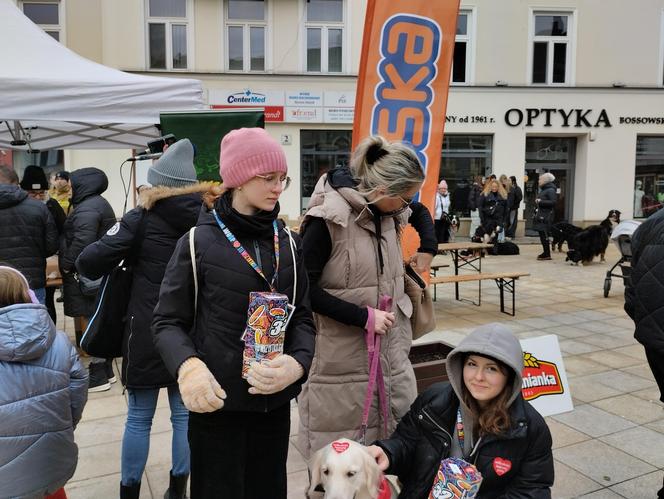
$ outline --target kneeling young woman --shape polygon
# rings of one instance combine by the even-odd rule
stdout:
[[[381,468],[389,474],[397,474],[403,485],[400,499],[427,499],[441,460],[450,457],[461,458],[475,465],[483,478],[478,498],[550,498],[554,475],[551,434],[544,419],[521,395],[523,354],[518,340],[507,327],[498,324],[480,326],[449,354],[446,365],[450,383],[435,384],[419,396],[399,424],[391,438],[379,441],[369,448]]]

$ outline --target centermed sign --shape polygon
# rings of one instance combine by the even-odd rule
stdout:
[[[392,141],[398,140],[410,143],[421,161],[426,177],[418,198],[433,213],[436,188],[438,179],[452,58],[454,47],[459,0],[395,0],[388,2],[368,0],[355,107],[355,119],[353,131],[353,149],[367,135],[378,134]],[[413,255],[419,244],[419,238],[413,229],[404,232],[403,244],[405,255]]]
[[[525,339],[520,341],[524,354],[524,363],[522,387],[523,398],[534,406],[542,416],[547,416],[572,411],[573,405],[569,387],[556,334],[538,337]]]

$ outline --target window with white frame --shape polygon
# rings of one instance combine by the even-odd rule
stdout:
[[[61,41],[62,37],[63,25],[61,13],[61,1],[46,0],[39,2],[33,2],[25,1],[21,2],[21,7],[25,15],[36,24],[40,26],[45,32],[56,40]]]
[[[266,42],[267,20],[266,0],[226,0],[226,57],[228,71],[266,71]]]
[[[306,72],[339,73],[343,71],[344,38],[345,18],[344,0],[305,0],[305,14],[306,66]]]
[[[451,81],[456,84],[467,84],[471,82],[471,75],[472,53],[471,49],[472,39],[472,12],[461,10],[458,15],[456,32]]]
[[[571,54],[572,49],[571,44],[571,24],[574,17],[569,13],[536,12],[533,19],[532,56],[532,63],[531,84],[565,85],[570,83]]]
[[[188,69],[188,41],[189,9],[188,0],[148,0],[147,11],[148,69]]]

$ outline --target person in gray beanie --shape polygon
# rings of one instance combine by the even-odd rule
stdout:
[[[194,152],[194,148],[189,139],[184,138],[176,142],[165,150],[162,156],[149,168],[147,176],[148,183],[154,186],[178,187],[195,183],[197,182],[196,172],[193,164]]]
[[[447,357],[446,367],[450,382],[434,384],[417,398],[390,438],[377,442],[368,449],[382,470],[398,476],[403,485],[400,499],[426,499],[431,492],[441,459],[459,458],[475,465],[483,478],[477,498],[515,497],[537,499],[550,499],[554,476],[551,435],[545,419],[521,396],[523,353],[518,340],[507,327],[497,323],[480,326],[459,344]]]
[[[169,147],[148,171],[148,180],[153,187],[140,193],[140,206],[130,211],[98,241],[84,249],[76,263],[79,272],[90,278],[97,278],[110,272],[121,261],[127,259],[133,264],[133,277],[128,308],[126,316],[132,319],[125,324],[121,377],[128,394],[128,411],[122,444],[120,498],[138,498],[149,449],[150,431],[160,389],[165,387],[168,393],[172,426],[172,461],[169,486],[165,498],[184,498],[190,467],[190,453],[187,438],[188,412],[182,401],[176,381],[168,371],[154,345],[150,327],[165,270],[178,241],[196,224],[202,203],[201,194],[210,187],[196,182],[193,147],[189,139],[182,139]]]

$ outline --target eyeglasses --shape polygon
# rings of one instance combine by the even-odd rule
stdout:
[[[398,195],[394,197],[396,197],[401,200],[401,201],[403,204],[401,208],[402,210],[406,208],[412,204],[413,200],[412,198],[410,199],[405,199],[402,197]]]
[[[291,178],[287,176],[269,175],[255,175],[255,177],[263,180],[266,186],[272,188],[280,184],[283,190],[287,190],[291,183]]]

